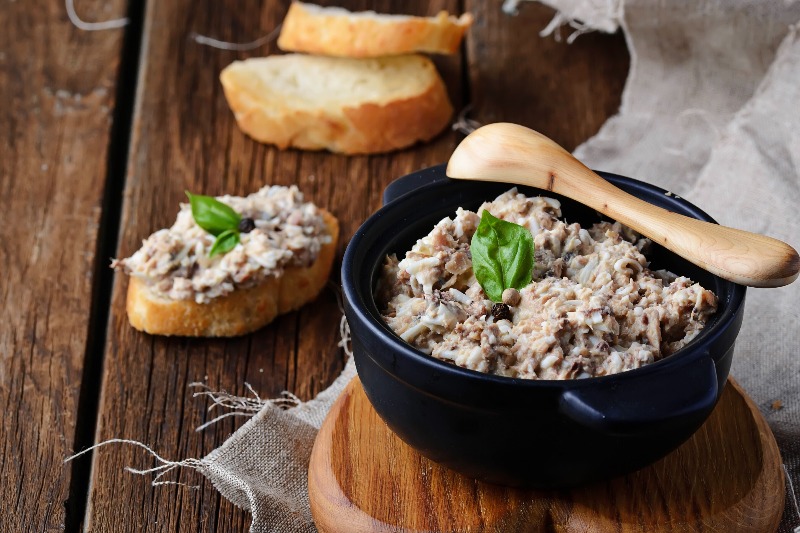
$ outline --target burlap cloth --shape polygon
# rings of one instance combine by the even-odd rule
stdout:
[[[597,135],[578,148],[575,155],[592,167],[634,177],[662,186],[701,206],[721,223],[764,233],[800,246],[800,41],[795,24],[800,22],[800,2],[748,0],[628,0],[546,0],[561,13],[549,29],[567,34],[595,29],[609,32],[623,28],[631,55],[631,67],[619,114],[609,120]],[[217,449],[201,460],[199,468],[227,499],[252,512],[252,532],[298,532],[315,530],[309,509],[306,476],[312,441],[333,400],[355,373],[351,362],[332,386],[313,400],[285,411],[269,403]],[[746,319],[738,341],[732,373],[761,408],[777,437],[791,480],[800,485],[800,282],[786,288],[748,290]],[[787,493],[787,507],[780,531],[789,532],[800,523]],[[505,9],[513,12],[514,3],[506,2]],[[558,31],[556,25],[572,22]]]

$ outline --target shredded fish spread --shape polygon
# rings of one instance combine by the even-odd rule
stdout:
[[[664,270],[650,271],[643,252],[651,243],[620,223],[598,222],[588,229],[561,221],[560,201],[543,197],[527,197],[512,189],[491,202],[484,203],[477,213],[459,208],[454,219],[444,218],[399,261],[395,255],[387,256],[376,291],[376,299],[386,324],[405,341],[436,358],[485,373],[528,379],[570,379],[609,375],[646,365],[674,353],[695,337],[718,307],[716,295],[698,284]],[[470,243],[484,209],[496,217],[527,227],[535,239],[535,263],[530,284],[514,296],[510,319],[496,319],[492,314],[492,304],[473,274]]]
[[[254,286],[269,276],[280,275],[284,268],[291,266],[309,267],[316,259],[322,246],[331,242],[321,211],[313,203],[305,202],[302,194],[296,186],[267,186],[247,197],[223,196],[216,198],[231,207],[244,218],[252,218],[256,227],[251,232],[240,234],[240,242],[230,251],[222,255],[207,256],[216,238],[195,223],[189,204],[181,204],[177,218],[172,227],[155,232],[143,242],[142,247],[129,258],[112,261],[112,267],[145,281],[154,295],[173,300],[193,300],[199,303],[205,303],[236,290]]]

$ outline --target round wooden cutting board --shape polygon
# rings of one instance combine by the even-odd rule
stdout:
[[[464,531],[477,532],[701,532],[775,532],[784,504],[784,481],[780,456],[773,436],[758,409],[735,382],[729,381],[714,412],[697,433],[670,455],[648,467],[620,478],[572,490],[540,491],[513,489],[479,482],[453,472],[419,455],[392,433],[373,410],[357,377],[349,384],[331,410],[316,439],[309,468],[309,492],[312,514],[321,533]]]

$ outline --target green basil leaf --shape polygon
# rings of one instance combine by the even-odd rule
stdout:
[[[239,231],[234,229],[232,230],[226,230],[218,235],[209,253],[209,257],[212,257],[218,254],[223,254],[228,252],[234,248],[239,243],[240,237]]]
[[[229,206],[209,196],[195,195],[185,192],[190,201],[193,217],[196,223],[202,228],[213,235],[218,236],[227,230],[236,229],[242,217]]]
[[[534,245],[533,238],[529,230],[522,226],[496,218],[488,210],[484,210],[480,222],[471,241],[471,250],[474,274],[489,298],[496,303],[502,301],[502,292],[508,288],[522,289],[531,282],[534,263]]]

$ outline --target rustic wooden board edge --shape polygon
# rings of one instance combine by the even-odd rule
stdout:
[[[370,533],[378,529],[389,529],[390,525],[381,523],[352,504],[340,487],[331,465],[330,454],[333,450],[325,445],[332,440],[335,427],[335,422],[347,408],[360,381],[356,377],[348,384],[334,403],[320,429],[311,452],[308,476],[309,499],[312,515],[320,533],[327,533],[337,530],[337,522],[333,519],[341,509],[347,509],[348,527],[354,533]]]
[[[764,447],[764,466],[755,484],[763,487],[776,486],[776,492],[780,493],[780,498],[775,500],[775,507],[768,510],[775,517],[770,529],[777,531],[785,504],[786,480],[783,469],[783,463],[777,442],[765,418],[758,407],[738,382],[730,376],[728,382],[740,395],[749,409],[753,413],[753,417]],[[756,497],[752,492],[748,495],[752,498]]]
[[[407,529],[395,524],[387,524],[370,515],[352,502],[341,487],[334,470],[332,455],[335,451],[332,446],[334,436],[342,416],[347,416],[357,394],[363,395],[363,390],[357,376],[346,387],[334,404],[320,429],[311,454],[308,476],[309,500],[315,523],[322,533],[334,533],[343,531],[342,526],[346,524],[346,531],[356,533],[418,533],[416,529]],[[761,516],[769,515],[772,521],[766,526],[765,531],[776,531],[779,524],[784,506],[785,482],[780,453],[775,439],[764,417],[753,401],[733,378],[728,378],[731,388],[736,397],[733,401],[740,400],[745,404],[757,429],[763,453],[763,464],[758,476],[747,495],[737,503],[737,509],[744,514],[751,509],[758,509],[757,514]],[[751,533],[751,528],[746,525],[733,526],[728,522],[726,532]],[[681,522],[673,524],[677,531],[698,531]],[[605,526],[589,528],[593,531],[606,531]],[[622,528],[620,531],[638,530],[635,526]],[[772,499],[765,493],[772,492]],[[769,506],[764,509],[765,501]],[[706,524],[713,528],[714,524]]]

